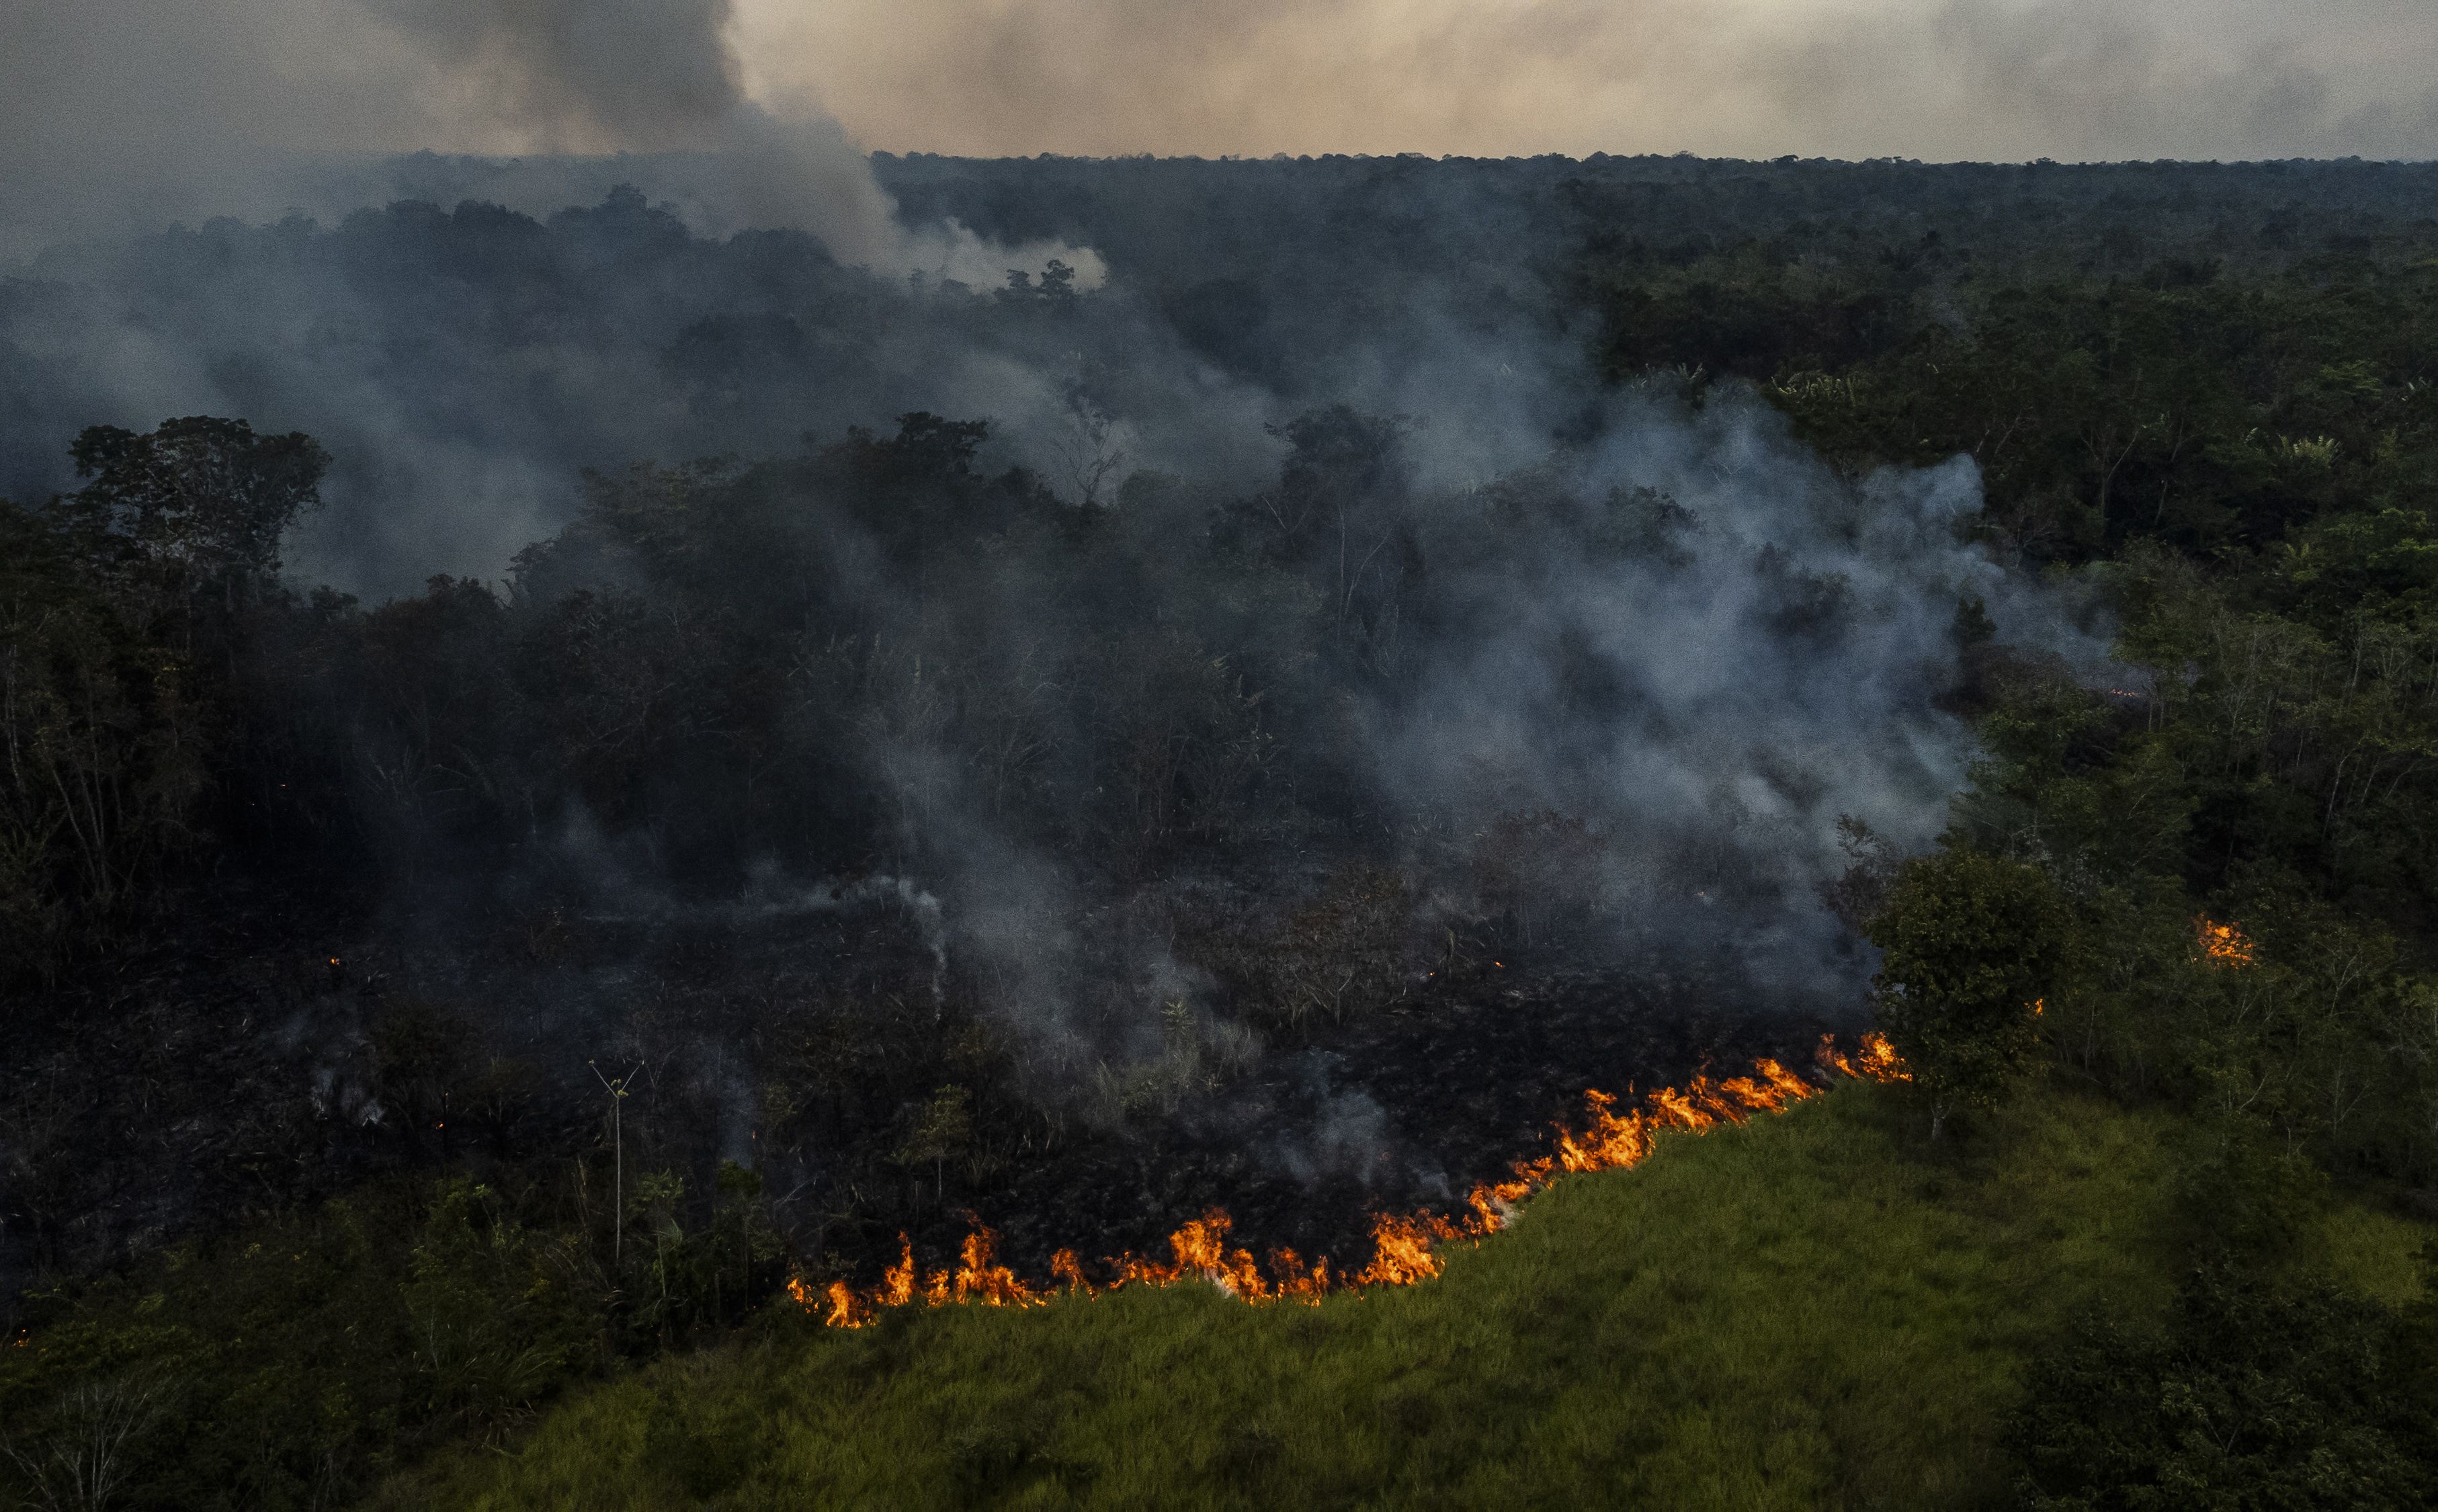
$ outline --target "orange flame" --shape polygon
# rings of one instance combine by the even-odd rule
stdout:
[[[1821,1064],[1853,1078],[1882,1081],[1909,1081],[1913,1077],[1886,1037],[1877,1031],[1866,1031],[1858,1039],[1859,1054],[1850,1057],[1835,1047],[1832,1036],[1824,1035],[1814,1058]]]
[[[2247,966],[2255,963],[2255,946],[2234,923],[2217,923],[2204,915],[2195,920],[2200,954],[2197,958],[2206,964],[2227,966]]]
[[[1307,1266],[1295,1250],[1274,1250],[1266,1274],[1248,1250],[1226,1244],[1233,1221],[1216,1207],[1183,1224],[1168,1239],[1172,1259],[1166,1264],[1129,1254],[1102,1263],[1115,1279],[1095,1290],[1072,1248],[1056,1251],[1050,1267],[1069,1293],[1088,1296],[1132,1284],[1161,1287],[1200,1280],[1252,1305],[1290,1298],[1315,1305],[1332,1292],[1416,1284],[1438,1277],[1444,1266],[1436,1247],[1456,1240],[1476,1241],[1512,1222],[1523,1201],[1564,1172],[1628,1169],[1649,1158],[1660,1131],[1700,1132],[1786,1108],[1820,1094],[1821,1086],[1771,1059],[1761,1059],[1748,1075],[1718,1080],[1700,1074],[1682,1088],[1661,1088],[1620,1116],[1614,1094],[1587,1091],[1587,1121],[1580,1128],[1560,1127],[1553,1133],[1554,1154],[1514,1164],[1507,1180],[1478,1184],[1467,1196],[1463,1216],[1375,1214],[1372,1259],[1351,1275],[1333,1275],[1325,1256]],[[839,1280],[820,1292],[827,1327],[858,1327],[872,1321],[876,1310],[907,1306],[919,1294],[928,1305],[1041,1306],[1055,1292],[1034,1289],[996,1259],[997,1233],[978,1222],[963,1241],[958,1266],[920,1275],[907,1237],[901,1234],[901,1257],[876,1286],[859,1292]],[[1880,1081],[1911,1080],[1885,1036],[1867,1031],[1849,1056],[1824,1035],[1815,1057],[1823,1070]],[[786,1290],[810,1312],[818,1295],[803,1278],[791,1278]]]
[[[959,1304],[977,1300],[993,1307],[1035,1305],[1044,1300],[1020,1281],[1009,1267],[996,1263],[996,1233],[979,1225],[963,1240],[962,1262],[954,1276],[954,1297]]]
[[[1077,1253],[1071,1248],[1061,1248],[1051,1258],[1052,1275],[1066,1283],[1070,1293],[1094,1294],[1094,1291],[1083,1274]]]
[[[902,1307],[910,1301],[914,1292],[916,1271],[909,1239],[901,1232],[901,1260],[884,1272],[883,1284],[874,1292],[874,1300],[878,1306]]]
[[[1202,1279],[1248,1302],[1267,1300],[1276,1293],[1276,1287],[1263,1278],[1252,1255],[1242,1248],[1227,1249],[1225,1239],[1233,1223],[1227,1212],[1214,1208],[1181,1226],[1169,1239],[1174,1263],[1163,1265],[1128,1255],[1107,1263],[1118,1273],[1112,1288],[1133,1283],[1162,1287],[1192,1279]]]
[[[830,1308],[824,1321],[829,1327],[860,1327],[868,1310],[844,1281],[833,1281],[824,1292]],[[791,1292],[796,1289],[791,1282]]]
[[[1281,1249],[1272,1252],[1272,1269],[1278,1277],[1275,1288],[1277,1296],[1296,1298],[1312,1306],[1317,1306],[1321,1298],[1334,1288],[1326,1257],[1319,1257],[1308,1271],[1294,1249]]]

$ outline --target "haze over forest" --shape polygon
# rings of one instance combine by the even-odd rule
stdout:
[[[0,162],[12,200],[7,248],[19,252],[62,228],[317,209],[289,171],[297,157],[425,150],[453,153],[651,152],[733,144],[739,104],[822,143],[970,155],[1593,154],[2005,160],[2419,158],[2438,149],[2438,44],[2414,0],[2330,0],[2306,8],[2257,0],[1660,0],[1621,6],[1568,0],[1333,0],[1321,5],[1135,5],[1107,0],[804,4],[794,0],[627,0],[583,6],[478,0],[100,0],[74,7],[9,0]],[[846,214],[855,190],[834,178],[812,207],[755,221],[801,224]]]

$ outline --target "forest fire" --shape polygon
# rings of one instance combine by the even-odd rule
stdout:
[[[2253,964],[2255,958],[2255,947],[2235,924],[2215,923],[2204,915],[2195,920],[2200,958],[2206,965],[2243,966]]]
[[[1912,1081],[1911,1074],[1885,1037],[1876,1032],[1867,1032],[1860,1037],[1858,1053],[1849,1056],[1836,1048],[1831,1038],[1825,1036],[1815,1056],[1821,1064],[1847,1076],[1859,1079],[1884,1081]]]
[[[1564,1173],[1629,1169],[1649,1157],[1661,1132],[1699,1133],[1786,1108],[1818,1095],[1822,1087],[1773,1059],[1761,1058],[1749,1075],[1720,1079],[1699,1074],[1682,1087],[1662,1087],[1621,1115],[1615,1094],[1587,1090],[1588,1118],[1581,1127],[1556,1130],[1553,1153],[1515,1164],[1508,1180],[1477,1185],[1468,1195],[1463,1217],[1428,1212],[1374,1215],[1372,1258],[1358,1271],[1334,1275],[1325,1257],[1307,1266],[1293,1249],[1272,1250],[1266,1271],[1248,1249],[1227,1245],[1233,1221],[1216,1207],[1180,1226],[1169,1239],[1171,1257],[1166,1263],[1127,1254],[1101,1264],[1110,1280],[1093,1286],[1074,1249],[1060,1249],[1051,1262],[1058,1284],[1035,1289],[997,1260],[997,1235],[979,1222],[963,1240],[959,1264],[921,1275],[910,1241],[901,1234],[901,1255],[877,1285],[859,1290],[839,1280],[819,1291],[799,1276],[788,1281],[787,1293],[809,1311],[821,1309],[826,1327],[860,1328],[880,1310],[909,1305],[919,1295],[929,1307],[980,1302],[992,1307],[1042,1305],[1062,1292],[1088,1296],[1132,1285],[1162,1287],[1200,1280],[1252,1305],[1290,1298],[1315,1305],[1330,1292],[1417,1284],[1439,1276],[1443,1265],[1434,1247],[1449,1241],[1476,1241],[1511,1222],[1521,1202]],[[1910,1075],[1883,1034],[1864,1032],[1850,1054],[1824,1034],[1814,1057],[1821,1070],[1870,1081],[1910,1081]]]

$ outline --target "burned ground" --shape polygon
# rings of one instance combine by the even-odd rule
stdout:
[[[1234,1216],[1236,1242],[1360,1264],[1372,1213],[1456,1205],[1472,1187],[1537,1153],[1592,1087],[1625,1093],[1771,1055],[1799,1064],[1822,1032],[1852,1021],[1740,983],[1731,963],[1654,953],[1630,966],[1593,965],[1567,949],[1477,946],[1412,961],[1393,1000],[1264,1036],[1221,1009],[1245,1048],[1232,1063],[1201,1054],[1165,1081],[1046,1102],[1025,1090],[990,1019],[898,902],[624,919],[547,903],[496,909],[469,953],[461,917],[380,915],[339,896],[234,886],[193,900],[176,935],[127,948],[73,990],[48,996],[8,1043],[10,1220],[1,1256],[11,1295],[40,1276],[115,1267],[387,1177],[460,1169],[539,1189],[562,1210],[578,1168],[604,1178],[612,1156],[606,1099],[590,1064],[635,1079],[621,1132],[628,1176],[663,1169],[708,1192],[723,1159],[756,1168],[792,1268],[870,1279],[909,1234],[925,1264],[951,1253],[975,1222],[995,1228],[1020,1273],[1044,1277],[1051,1251],[1155,1254],[1183,1221],[1220,1207]],[[965,1127],[935,1158],[907,1156],[910,1126],[944,1085],[971,1098]]]

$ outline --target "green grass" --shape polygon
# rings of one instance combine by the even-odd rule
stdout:
[[[2420,1294],[2422,1280],[2416,1254],[2423,1245],[2438,1239],[2438,1234],[2427,1223],[2358,1202],[2341,1203],[2329,1215],[2325,1224],[2324,1263],[2341,1284],[2392,1307],[2410,1303]]]
[[[662,1364],[579,1395],[546,1416],[511,1453],[466,1451],[387,1488],[382,1507],[1348,1506],[1954,1507],[2004,1503],[2011,1476],[1997,1442],[2026,1353],[2087,1308],[2140,1312],[2164,1305],[2175,1281],[2163,1197],[2168,1120],[2066,1096],[2029,1099],[1967,1147],[1924,1148],[1879,1089],[1857,1087],[1748,1127],[1669,1140],[1641,1169],[1562,1180],[1508,1232],[1454,1255],[1439,1282],[1306,1307],[1246,1308],[1199,1285],[1064,1301],[1038,1310],[910,1310],[858,1333],[777,1327],[757,1342]],[[2358,1275],[2400,1277],[2420,1225],[2355,1214],[2330,1228],[2333,1243],[2366,1250]]]

